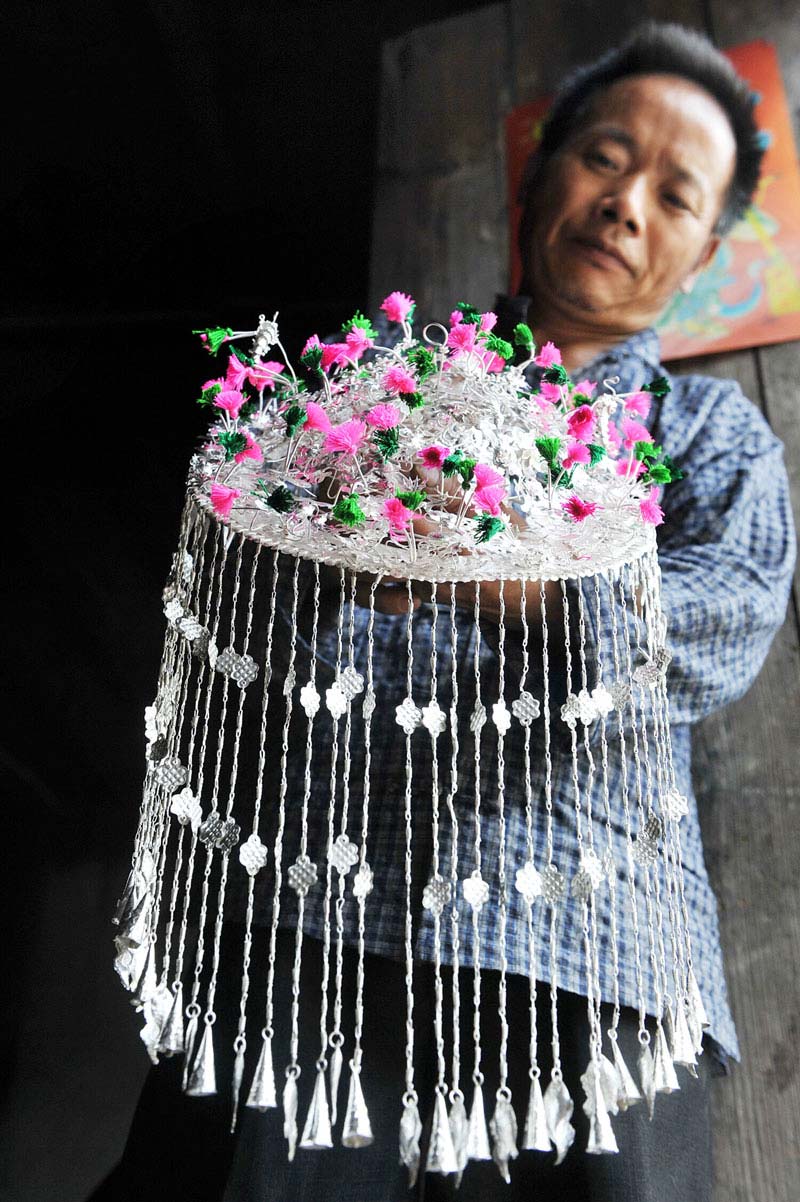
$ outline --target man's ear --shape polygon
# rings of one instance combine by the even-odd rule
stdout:
[[[697,278],[712,260],[722,240],[721,236],[717,235],[712,235],[708,240],[699,257],[693,269],[681,284],[681,290],[685,292],[690,292]]]

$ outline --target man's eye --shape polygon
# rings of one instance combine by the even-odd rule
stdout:
[[[674,207],[686,210],[688,210],[689,207],[682,197],[677,194],[669,192],[664,194],[665,200]]]
[[[616,163],[602,152],[598,150],[587,151],[587,159],[592,162],[596,163],[600,166],[607,168],[616,169]]]

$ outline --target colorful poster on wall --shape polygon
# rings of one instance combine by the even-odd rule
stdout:
[[[774,47],[763,41],[754,41],[725,52],[759,97],[754,115],[767,143],[760,183],[751,208],[724,240],[716,256],[689,295],[678,294],[658,322],[664,358],[668,360],[786,341],[800,338],[800,172],[785,92]],[[506,121],[507,171],[511,237],[511,291],[519,287],[520,267],[516,236],[520,213],[517,197],[525,163],[538,142],[551,97],[544,97],[514,110]]]

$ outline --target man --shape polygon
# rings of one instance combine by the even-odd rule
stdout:
[[[499,305],[501,319],[528,319],[540,343],[552,339],[561,349],[567,370],[597,380],[619,375],[619,391],[632,391],[662,372],[653,322],[678,288],[689,289],[747,203],[757,182],[761,151],[747,89],[708,42],[678,27],[649,25],[609,55],[565,81],[526,181],[521,238],[525,295]],[[794,558],[794,539],[780,445],[735,383],[697,377],[674,378],[670,394],[655,400],[649,423],[654,438],[687,474],[665,492],[660,558],[672,661],[669,678],[676,777],[691,806],[681,828],[695,970],[711,1023],[706,1045],[718,1065],[739,1051],[725,993],[714,898],[706,875],[690,775],[690,724],[745,691],[759,669],[785,609]],[[399,1034],[405,1021],[402,787],[405,744],[390,731],[372,753],[380,767],[381,805],[372,808],[370,861],[376,876],[366,940],[370,958],[365,1023],[365,1083],[376,1142],[371,1148],[303,1154],[288,1166],[279,1125],[249,1111],[242,1115],[235,1147],[224,1142],[226,1099],[221,1097],[216,1129],[206,1106],[202,1139],[191,1141],[191,1155],[171,1157],[187,1197],[259,1198],[267,1180],[281,1202],[318,1193],[329,1199],[385,1200],[410,1196],[393,1145],[404,1078]],[[531,1197],[623,1202],[708,1202],[712,1191],[707,1054],[698,1064],[699,1081],[685,1078],[680,1093],[658,1104],[651,1124],[643,1106],[634,1107],[615,1127],[621,1155],[587,1156],[578,1071],[564,1072],[576,1106],[577,1145],[558,1168],[550,1155],[526,1152],[513,1164],[511,1187],[504,1185],[492,1164],[470,1164],[459,1193],[462,1198]],[[138,1200],[166,1196],[167,1151],[176,1148],[175,1128],[146,1117],[179,1105],[165,1099],[162,1066],[141,1109],[122,1170]],[[536,964],[528,965],[527,909],[516,895],[508,901],[508,1020],[524,1048],[530,967],[537,978],[540,1031],[549,1023],[545,928]],[[406,694],[403,672],[407,591],[388,585],[376,592],[375,669],[385,713]],[[566,1063],[585,1064],[586,1012],[584,974],[574,940],[564,934],[558,948],[559,1022]],[[417,1066],[420,1101],[431,1096],[436,1054],[427,994],[433,945],[430,913],[415,925]],[[510,859],[524,858],[525,828],[521,802],[522,755],[509,735],[504,841]],[[496,880],[499,830],[491,780],[483,780],[485,878]],[[489,628],[498,608],[498,586],[484,585],[480,594],[486,634],[481,668],[489,695],[498,669]],[[481,948],[488,1016],[497,993],[500,942],[491,926]],[[619,1042],[630,1063],[637,1051],[636,998],[623,990]],[[420,1173],[416,1197],[455,1197],[453,1178]],[[555,756],[555,809],[570,811],[567,759]],[[527,1094],[527,1060],[513,1060],[508,1077],[518,1112]],[[418,810],[415,889],[427,878],[425,814]],[[335,622],[322,605],[318,651],[331,659],[336,639]],[[587,605],[589,654],[613,616]],[[325,804],[322,799],[309,813],[309,840],[324,843]],[[623,980],[632,978],[630,941],[623,917],[619,936]],[[416,637],[424,647],[435,607],[419,603]],[[483,1035],[487,1066],[496,1058],[498,1034],[488,1017]],[[603,1003],[612,1001],[610,964],[599,964]],[[160,1138],[165,1141],[160,1187],[152,1179]],[[461,965],[471,963],[467,923],[462,923]],[[534,754],[534,797],[541,796],[543,764]],[[656,1015],[652,979],[644,980],[649,1014]],[[344,912],[348,942],[355,931],[355,911]],[[312,1023],[300,1039],[311,1048],[318,1036]],[[468,1048],[471,1013],[465,1005],[462,1024]],[[190,1099],[179,1113],[190,1134]],[[192,1194],[186,1188],[190,1164],[197,1170]],[[289,974],[291,940],[280,950]],[[352,779],[359,779],[358,748],[354,750]],[[230,960],[231,988],[237,989],[237,966]],[[454,958],[445,928],[444,961]],[[321,934],[312,919],[306,922],[308,935]]]

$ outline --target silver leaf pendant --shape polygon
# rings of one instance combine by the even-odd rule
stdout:
[[[288,1161],[293,1161],[296,1152],[298,1131],[296,1121],[298,1105],[298,1091],[294,1074],[290,1074],[287,1078],[284,1086],[282,1099],[284,1119],[283,1124],[283,1133],[288,1145]]]
[[[555,1163],[560,1164],[575,1139],[575,1129],[570,1122],[573,1112],[573,1102],[565,1083],[560,1079],[552,1079],[544,1093],[544,1104],[550,1138],[556,1149],[557,1154]]]
[[[504,1096],[500,1096],[497,1100],[494,1112],[489,1126],[492,1139],[492,1157],[504,1181],[510,1185],[509,1162],[518,1156],[517,1141],[517,1121],[511,1102]]]
[[[656,1030],[654,1060],[654,1083],[656,1091],[667,1094],[678,1091],[680,1087],[675,1071],[666,1036],[663,1026],[659,1024]]]
[[[343,1146],[353,1148],[359,1148],[369,1146],[373,1141],[373,1135],[370,1121],[360,1081],[360,1073],[351,1068],[349,1088],[341,1141]]]
[[[618,1102],[619,1086],[619,1076],[615,1065],[604,1055],[600,1054],[598,1058],[598,1063],[600,1074],[600,1082],[606,1108],[610,1115],[617,1115],[619,1108]]]
[[[617,1104],[620,1111],[624,1112],[632,1105],[642,1100],[642,1095],[632,1075],[625,1062],[618,1044],[618,1039],[612,1040],[613,1056],[618,1078]]]
[[[338,1094],[343,1062],[343,1054],[339,1046],[335,1046],[331,1054],[329,1071],[330,1075],[330,1104],[331,1122],[334,1126],[337,1120],[338,1108]]]
[[[409,1176],[409,1188],[413,1188],[417,1179],[420,1161],[420,1149],[419,1142],[422,1131],[422,1125],[416,1101],[410,1097],[405,1103],[400,1123],[399,1150],[400,1162],[407,1168]]]
[[[460,1185],[464,1169],[468,1163],[467,1143],[469,1124],[463,1097],[459,1092],[454,1098],[451,1104],[449,1119],[450,1128],[457,1166],[456,1187]]]
[[[650,1119],[653,1118],[656,1091],[654,1077],[654,1066],[653,1057],[649,1045],[643,1046],[638,1058],[638,1068],[641,1091],[646,1101]]]
[[[300,1147],[306,1149],[318,1149],[331,1148],[333,1144],[330,1113],[328,1105],[324,1067],[320,1067],[317,1071],[311,1102],[300,1140]]]
[[[522,1146],[523,1150],[551,1151],[551,1141],[549,1136],[543,1096],[539,1076],[532,1078],[529,1094],[528,1107],[524,1126]]]
[[[214,1095],[217,1091],[216,1086],[215,1064],[212,1031],[212,1027],[209,1023],[205,1023],[203,1033],[186,1086],[186,1093],[190,1096],[198,1097]]]
[[[182,985],[179,984],[173,998],[170,1010],[160,1036],[158,1047],[159,1052],[168,1057],[181,1054],[184,1050],[184,1038],[183,991]]]
[[[470,1113],[467,1140],[467,1154],[469,1160],[487,1161],[492,1158],[482,1090],[482,1086],[476,1083],[473,1097],[473,1101]]]
[[[277,1107],[277,1099],[273,1063],[271,1039],[262,1035],[262,1046],[246,1102],[246,1106],[263,1112]]]
[[[443,1174],[455,1173],[457,1169],[456,1157],[452,1139],[444,1094],[437,1089],[435,1100],[433,1118],[425,1167],[426,1172],[435,1172]]]
[[[236,1052],[232,1077],[232,1103],[231,1134],[235,1131],[238,1116],[239,1100],[244,1068],[244,1062],[245,1052],[244,1047],[240,1046]]]
[[[589,1119],[589,1133],[586,1150],[589,1154],[615,1153],[619,1151],[609,1117],[603,1088],[602,1069],[599,1061],[591,1061],[580,1080],[586,1094],[583,1109]]]

